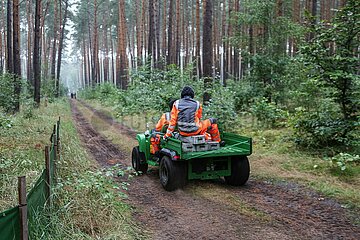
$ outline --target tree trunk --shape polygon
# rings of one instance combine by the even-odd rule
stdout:
[[[178,66],[180,63],[180,53],[181,49],[180,34],[181,19],[180,16],[181,7],[180,6],[180,0],[177,0],[176,3],[176,35],[175,39],[176,43],[175,49],[176,47],[175,58],[175,62]]]
[[[36,0],[35,15],[35,22],[34,35],[33,64],[34,74],[33,74],[34,92],[34,101],[39,108],[40,104],[40,100],[41,82],[41,75],[40,48],[40,44],[41,38],[40,40],[41,34],[40,30],[41,10],[42,12],[41,5],[41,0]]]
[[[314,28],[317,22],[317,0],[312,0],[311,10],[311,14],[313,18],[312,23],[312,25]],[[313,39],[314,37],[314,33],[312,32],[311,31],[310,39]]]
[[[161,13],[160,15],[161,9],[160,4],[160,0],[156,0],[156,2],[155,9],[156,7],[155,16],[156,35],[156,40],[155,38],[156,44],[156,52],[155,65],[158,69],[160,67],[161,51],[161,42],[160,38],[161,26]]]
[[[142,34],[141,28],[142,24],[141,23],[141,15],[142,17],[141,10],[141,0],[136,0],[136,34],[137,50],[136,52],[137,66],[141,65],[142,59],[141,60],[142,48],[142,41],[141,39],[142,37],[141,32]]]
[[[148,10],[149,16],[149,25],[148,42],[148,56],[151,56],[153,59],[154,57],[154,28],[155,30],[154,21],[154,0],[149,0]]]
[[[147,47],[146,40],[146,2],[148,1],[144,0],[143,0],[142,5],[142,37],[142,51],[141,49],[142,55],[142,59],[144,63],[144,59],[146,59],[146,45]]]
[[[56,84],[56,97],[59,97],[60,95],[60,76],[61,70],[62,56],[63,44],[64,40],[65,28],[67,20],[68,8],[68,1],[66,0],[65,3],[65,12],[61,29],[60,37],[59,41],[58,54],[57,65]]]
[[[59,24],[58,17],[58,0],[54,0],[54,32],[52,48],[51,57],[51,64],[50,77],[51,79],[55,79],[56,77],[55,75],[56,71],[56,49],[58,38],[58,28]]]
[[[20,109],[20,104],[21,82],[21,68],[20,47],[20,27],[19,6],[19,0],[13,0],[13,52],[14,74],[14,96],[15,100],[14,105],[14,112],[18,112]]]
[[[204,11],[203,34],[203,67],[204,87],[205,91],[204,94],[203,98],[204,104],[207,104],[211,98],[211,97],[210,93],[205,90],[207,89],[211,88],[212,82],[212,68],[213,64],[212,59],[213,59],[212,44],[212,0],[204,0]]]
[[[233,65],[233,75],[238,81],[239,73],[239,51],[238,47],[235,46],[234,48]],[[254,47],[253,34],[253,28],[254,27],[250,26],[251,31],[252,32],[248,31],[252,34],[248,34],[250,35],[249,43],[249,47],[250,51],[253,51]],[[240,9],[239,2],[239,1],[236,0],[234,6],[234,10],[237,15]]]
[[[118,87],[122,88],[123,89],[127,89],[128,83],[128,77],[127,73],[128,67],[126,52],[127,40],[127,29],[126,25],[125,8],[125,4],[124,0],[119,0],[119,13],[118,34],[118,45],[117,66],[117,81]]]
[[[172,30],[173,24],[173,10],[174,0],[170,0],[169,11],[169,17],[168,34],[168,50],[167,65],[173,64],[174,62],[174,58],[175,56],[172,37],[173,37],[173,28]]]
[[[88,79],[87,68],[88,70],[87,63],[87,54],[86,52],[87,50],[85,38],[83,36],[84,41],[82,41],[83,47],[83,75],[85,86],[88,87],[90,86]]]
[[[13,45],[12,38],[13,40],[12,21],[12,9],[11,0],[7,0],[7,59],[6,68],[9,73],[13,73],[14,72],[13,53]]]
[[[99,50],[98,37],[98,26],[97,17],[98,7],[97,0],[94,0],[94,17],[93,36],[93,44],[92,48],[93,52],[92,53],[92,85],[95,86],[98,82],[99,84],[99,58],[98,54]]]
[[[111,40],[111,66],[112,64],[111,71],[112,81],[114,85],[116,85],[115,72],[115,66],[114,55],[115,51],[114,42],[115,41]]]
[[[31,85],[32,86],[34,86],[32,70],[32,49],[33,51],[32,44],[33,27],[33,23],[32,14],[33,16],[32,9],[33,2],[32,0],[28,0],[26,1],[27,11],[27,22],[28,26],[27,41],[27,64],[26,68],[27,80]]]
[[[222,39],[222,66],[221,70],[222,74],[222,78],[224,86],[226,86],[227,74],[227,67],[226,69],[227,61],[227,56],[228,50],[227,52],[228,46],[228,42],[227,37],[228,39],[227,30],[227,22],[226,17],[227,19],[226,12],[226,0],[223,1],[222,18],[222,29],[221,33]]]
[[[49,7],[50,3],[49,0],[46,4],[45,9],[42,14],[43,17],[41,19],[40,26],[41,30],[40,32],[41,38],[41,50],[42,60],[40,61],[42,66],[42,79],[46,80],[48,75],[48,59],[47,36],[45,32],[45,18],[47,14]]]
[[[4,61],[3,40],[3,36],[5,36],[5,31],[4,10],[3,0],[1,0],[0,3],[0,24],[1,22],[0,31],[0,74],[2,74],[4,69]],[[3,32],[4,34],[2,34]]]
[[[199,80],[202,76],[202,70],[200,56],[200,18],[200,0],[196,0],[196,49],[195,56],[196,60],[197,74]]]
[[[103,19],[104,29],[103,34],[104,39],[103,39],[105,51],[104,66],[103,70],[104,72],[104,82],[108,82],[109,80],[109,51],[108,34],[108,25],[106,21],[105,14],[104,15]]]
[[[166,57],[166,45],[167,47],[166,41],[166,37],[167,21],[167,0],[164,0],[163,3],[163,12],[162,33],[162,56],[165,57]]]

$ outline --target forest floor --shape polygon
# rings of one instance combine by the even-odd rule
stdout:
[[[128,197],[126,201],[133,209],[133,216],[149,239],[314,239],[360,239],[360,226],[354,224],[360,213],[345,208],[338,202],[296,183],[281,181],[272,181],[250,177],[245,187],[229,187],[222,180],[212,181],[192,181],[183,189],[172,192],[166,192],[160,185],[157,168],[150,168],[147,174],[134,177],[130,180],[127,192]],[[84,145],[95,160],[103,167],[121,166],[125,169],[131,165],[131,148],[137,145],[135,131],[112,118],[110,114],[98,110],[83,101],[71,100],[71,107],[74,121],[81,139]],[[124,177],[116,177],[119,184]]]

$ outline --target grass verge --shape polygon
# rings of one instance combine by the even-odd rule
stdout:
[[[100,169],[83,148],[72,120],[70,107],[68,101],[60,100],[45,108],[35,109],[31,118],[26,119],[20,114],[12,118],[13,127],[0,133],[0,154],[2,167],[0,171],[1,177],[0,187],[1,191],[0,200],[1,211],[16,204],[16,177],[23,174],[28,177],[29,188],[37,178],[43,168],[43,147],[48,143],[53,124],[60,115],[61,117],[61,159],[58,163],[58,184],[54,192],[56,200],[49,220],[48,216],[38,216],[35,230],[32,234],[32,239],[143,239],[143,235],[132,220],[131,209],[128,205],[123,203],[124,194],[119,190],[121,183],[113,181],[111,177],[105,177],[115,174],[116,169]]]

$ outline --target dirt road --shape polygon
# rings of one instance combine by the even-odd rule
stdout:
[[[146,175],[136,177],[131,181],[128,193],[129,197],[128,203],[134,207],[134,217],[149,234],[149,239],[360,239],[360,226],[353,225],[351,220],[359,216],[342,207],[339,203],[334,200],[326,198],[308,189],[293,183],[275,183],[257,180],[251,178],[246,186],[238,188],[226,186],[221,180],[215,181],[200,181],[190,182],[184,189],[173,192],[167,192],[161,188],[158,178],[158,171],[151,169]],[[72,100],[71,103],[74,121],[82,140],[95,160],[103,166],[110,166],[116,163],[126,166],[131,166],[130,151],[123,146],[115,144],[99,133],[90,119],[94,117],[100,119],[117,131],[119,137],[131,137],[131,144],[136,145],[135,132],[119,123],[109,116],[95,109],[83,102]],[[87,113],[82,112],[80,108],[87,109]],[[89,117],[89,112],[94,115]]]

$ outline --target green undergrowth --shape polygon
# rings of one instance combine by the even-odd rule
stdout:
[[[268,128],[255,118],[248,114],[244,113],[240,113],[234,126],[233,131],[239,134],[253,138],[253,153],[250,157],[251,167],[251,176],[258,179],[278,181],[291,181],[299,183],[312,188],[326,196],[335,198],[344,203],[344,206],[354,208],[360,208],[360,194],[358,190],[360,187],[360,164],[349,164],[346,170],[342,171],[333,162],[325,160],[328,155],[333,155],[331,148],[320,151],[312,149],[301,148],[295,144],[292,138],[292,130],[286,127]],[[128,116],[117,116],[117,119],[126,125],[140,132],[144,131],[147,122],[151,122],[150,127],[154,126],[161,113],[154,112],[150,113],[146,113],[146,117],[139,114],[135,114]],[[114,112],[111,106],[94,100],[88,100],[87,102],[97,109],[102,109],[106,112]]]
[[[335,198],[343,202],[346,207],[356,208],[360,209],[360,193],[358,190],[360,187],[360,163],[348,163],[343,171],[335,161],[329,161],[327,157],[333,155],[332,148],[319,150],[308,148],[301,148],[292,141],[290,128],[278,128],[270,129],[259,127],[252,127],[246,124],[239,128],[236,132],[242,135],[253,137],[253,153],[250,158],[252,167],[252,176],[261,179],[273,179],[275,182],[284,180],[296,182],[310,187],[326,196]],[[244,122],[252,122],[248,119],[244,119]]]
[[[1,164],[0,173],[1,177],[0,186],[0,209],[4,210],[16,204],[17,175],[26,175],[29,187],[34,183],[43,168],[43,147],[49,143],[49,139],[53,125],[59,116],[61,117],[61,159],[58,163],[58,183],[54,191],[54,204],[50,217],[45,215],[38,215],[35,224],[35,230],[31,234],[32,239],[141,239],[145,237],[132,220],[131,209],[124,201],[126,197],[126,186],[120,182],[114,181],[112,177],[121,174],[117,168],[102,169],[91,159],[82,145],[72,120],[70,107],[67,100],[60,100],[41,108],[33,110],[33,117],[25,119],[21,113],[11,118],[12,127],[0,133]]]

